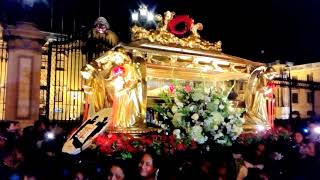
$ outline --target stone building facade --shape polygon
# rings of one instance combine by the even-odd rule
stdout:
[[[296,79],[298,81],[303,81],[307,83],[320,82],[320,62],[312,63],[299,65],[289,66],[278,64],[273,66],[282,76],[284,78],[291,76],[293,86],[291,89],[291,94],[292,112],[295,114],[299,114],[301,118],[310,118],[315,115],[316,116],[320,116],[320,90],[315,90],[313,91],[311,87],[304,88],[298,87],[294,87],[294,83],[296,83]],[[276,119],[285,119],[289,118],[290,104],[290,95],[288,87],[280,87],[278,86],[275,91],[276,103]]]

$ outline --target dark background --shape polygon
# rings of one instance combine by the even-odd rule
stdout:
[[[196,22],[200,22],[204,24],[204,29],[201,33],[203,38],[212,41],[221,40],[224,53],[242,57],[255,61],[272,62],[279,59],[283,62],[290,61],[296,64],[300,64],[319,61],[320,57],[320,1],[316,0],[157,0],[153,1],[113,0],[101,0],[100,10],[102,15],[109,21],[112,30],[117,33],[122,41],[129,42],[130,12],[138,8],[139,3],[145,3],[150,9],[154,9],[158,13],[162,13],[167,10],[175,11],[178,14],[187,14],[194,18]],[[41,30],[46,31],[69,33],[80,31],[82,28],[93,26],[94,21],[99,15],[99,0],[23,0],[29,2],[35,1],[32,8],[26,6],[22,7],[22,0],[1,0],[0,6],[1,20],[5,24],[12,24],[22,19],[27,19],[36,23]],[[51,27],[51,19],[54,23]]]

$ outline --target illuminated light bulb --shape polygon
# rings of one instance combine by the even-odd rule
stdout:
[[[140,6],[139,11],[141,16],[145,16],[143,17],[147,16],[148,12],[147,7],[145,5],[141,5],[143,6]]]
[[[132,13],[131,16],[132,21],[138,21],[139,17],[138,11],[137,13],[136,11]]]
[[[153,21],[154,19],[154,13],[152,12],[148,12],[147,15],[147,21]]]

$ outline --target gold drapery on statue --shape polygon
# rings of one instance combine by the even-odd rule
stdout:
[[[267,94],[272,92],[272,88],[267,85],[269,81],[270,81],[276,76],[275,72],[272,68],[268,67],[261,66],[256,69],[251,73],[245,93],[245,97],[246,111],[244,115],[245,122],[244,127],[245,130],[255,130],[257,125],[260,125],[266,128],[271,127],[268,121],[267,100]]]

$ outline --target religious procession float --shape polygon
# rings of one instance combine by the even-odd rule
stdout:
[[[153,148],[159,152],[175,150],[183,150],[193,147],[207,147],[217,145],[230,146],[242,132],[255,131],[259,128],[272,128],[273,107],[272,102],[272,87],[270,83],[275,74],[272,68],[268,68],[264,64],[229,55],[223,53],[220,41],[212,43],[202,39],[198,33],[203,27],[201,23],[197,23],[187,15],[177,15],[173,12],[166,11],[163,16],[155,15],[156,28],[152,29],[136,25],[131,28],[132,34],[132,42],[128,44],[119,44],[99,58],[84,67],[81,73],[84,80],[83,88],[86,94],[84,114],[85,121],[77,130],[73,132],[64,145],[63,152],[71,154],[77,154],[89,147],[95,146],[105,153],[111,155],[118,152],[123,156],[149,148]],[[235,87],[245,85],[238,92]]]

